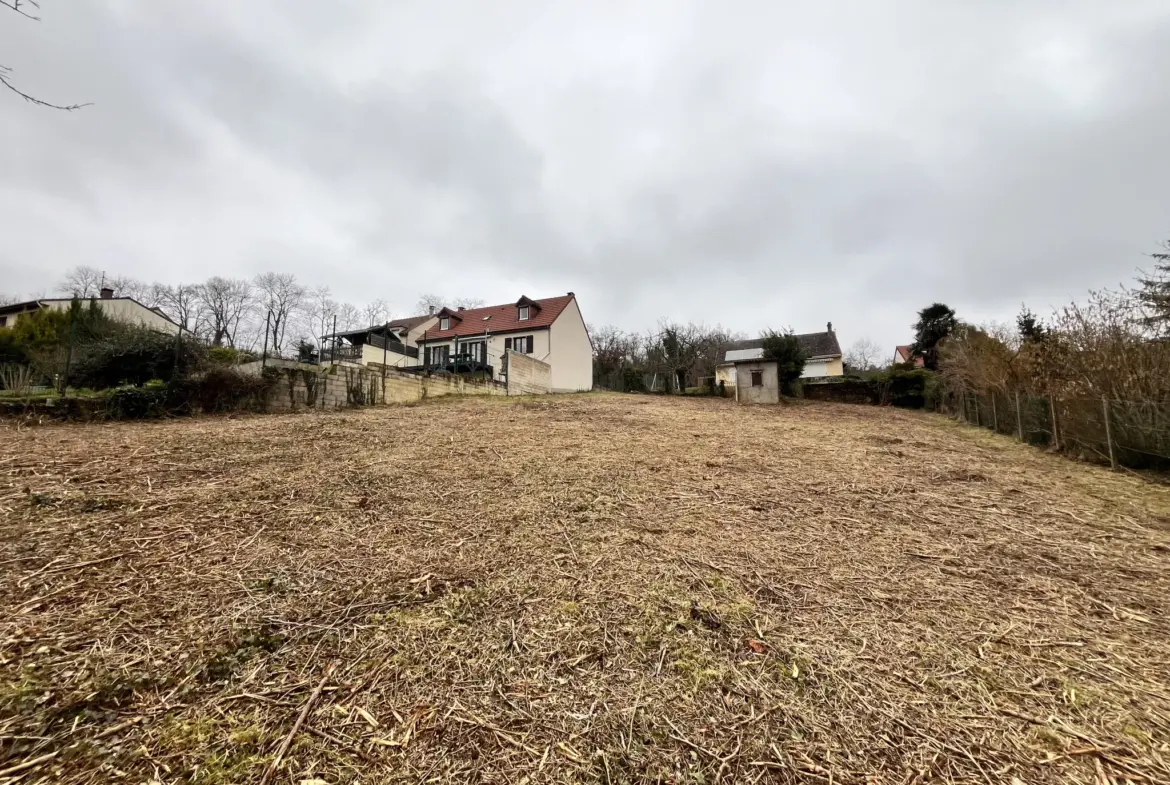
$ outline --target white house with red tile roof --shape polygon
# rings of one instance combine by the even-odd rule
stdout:
[[[894,364],[912,363],[917,367],[924,367],[924,358],[921,356],[914,356],[912,345],[897,345],[895,351],[895,355],[893,361]]]
[[[428,327],[417,340],[422,352],[422,362],[427,365],[446,364],[453,356],[491,366],[498,380],[506,380],[506,356],[509,351],[528,355],[551,366],[551,388],[553,392],[585,391],[592,388],[592,345],[574,294],[533,300],[523,296],[513,303],[478,308],[458,309],[445,308],[435,314],[438,324]]]

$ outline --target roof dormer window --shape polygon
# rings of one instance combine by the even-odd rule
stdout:
[[[518,320],[523,321],[530,319],[530,307],[526,305],[518,307]]]
[[[450,329],[450,317],[443,317],[440,321],[440,329],[445,331]]]

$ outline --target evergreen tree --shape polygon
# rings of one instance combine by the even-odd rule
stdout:
[[[806,363],[807,357],[797,337],[790,331],[780,333],[769,331],[763,335],[763,359],[778,361],[778,372],[781,391],[790,393],[794,382],[801,377]]]
[[[953,333],[958,323],[954,310],[942,303],[935,303],[919,312],[917,321],[913,326],[916,338],[912,348],[913,355],[924,357],[924,364],[927,369],[938,370],[938,345]]]
[[[1138,297],[1145,312],[1143,322],[1159,336],[1170,337],[1170,241],[1163,245],[1165,251],[1150,255],[1156,261],[1153,272],[1139,279],[1141,286],[1138,292]]]

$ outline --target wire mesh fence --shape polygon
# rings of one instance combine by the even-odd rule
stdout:
[[[944,409],[965,422],[1016,438],[1030,444],[1057,449],[1073,457],[1136,469],[1170,470],[1170,401],[1138,401],[1110,398],[1039,396],[1019,391],[967,391],[951,397]]]

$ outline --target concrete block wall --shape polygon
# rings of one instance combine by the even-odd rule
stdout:
[[[503,384],[490,380],[471,380],[455,375],[438,373],[428,376],[413,374],[377,364],[366,365],[344,362],[323,366],[305,364],[282,360],[269,360],[266,366],[280,370],[281,374],[269,398],[269,408],[273,410],[330,409],[359,405],[406,403],[451,395],[507,395],[508,391]],[[241,371],[261,373],[259,362],[240,366]]]
[[[537,360],[526,354],[521,354],[508,350],[507,355],[507,395],[518,395],[545,394],[550,393],[551,383],[551,366],[547,363]]]

